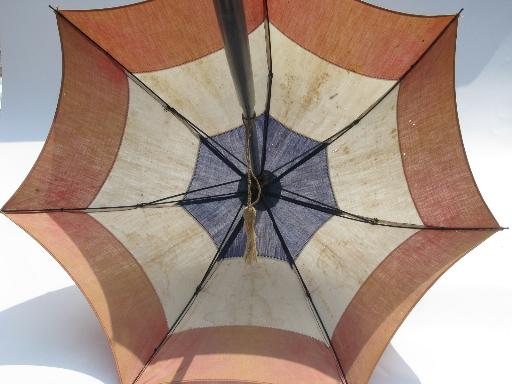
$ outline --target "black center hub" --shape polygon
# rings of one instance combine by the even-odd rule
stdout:
[[[260,201],[255,206],[256,210],[262,211],[266,209],[265,205],[262,200],[264,200],[267,206],[270,208],[276,205],[280,198],[281,192],[281,186],[280,182],[272,172],[265,170],[258,177],[259,184],[261,188],[261,194]],[[240,199],[245,206],[247,202],[248,180],[246,175],[240,181],[238,185],[238,192],[241,192]],[[258,197],[258,192],[257,183],[253,180],[251,190],[253,203]]]

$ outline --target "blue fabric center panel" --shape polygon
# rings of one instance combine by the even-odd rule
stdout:
[[[311,237],[331,215],[282,199],[288,197],[305,202],[312,199],[332,207],[337,207],[330,183],[326,150],[324,149],[313,157],[288,173],[279,180],[265,186],[262,197],[270,208],[285,241],[293,257],[297,256]],[[208,198],[191,201],[183,206],[207,231],[219,247],[237,211],[246,200],[247,182],[245,176],[241,176],[214,153],[209,144],[201,143],[194,174],[185,199]],[[268,130],[266,163],[263,176],[267,181],[277,177],[297,163],[296,159],[319,143],[290,130],[270,116]],[[257,210],[256,228],[258,256],[275,258],[286,261],[286,256],[265,206],[261,203],[256,206]],[[221,149],[222,154],[245,175],[246,167],[240,161],[245,162],[245,128],[241,126],[213,138],[240,160],[238,160]],[[246,236],[242,228],[229,247],[222,252],[222,257],[242,257],[245,249]],[[260,115],[256,120],[256,139],[262,148],[264,115]],[[225,185],[195,192],[195,190],[222,183],[229,183]]]

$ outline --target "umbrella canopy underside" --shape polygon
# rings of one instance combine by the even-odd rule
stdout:
[[[155,0],[106,10],[56,12],[62,47],[62,88],[53,124],[41,155],[23,184],[3,208],[5,214],[42,244],[68,272],[90,302],[110,341],[121,383],[185,382],[190,383],[366,383],[391,337],[423,294],[453,263],[500,228],[479,194],[468,165],[458,125],[454,86],[454,66],[457,16],[415,16],[388,11],[355,0],[293,1],[244,0],[256,99],[256,140],[266,149],[265,184],[256,220],[258,263],[248,264],[242,259],[246,241],[242,213],[246,196],[245,133],[212,1]]]

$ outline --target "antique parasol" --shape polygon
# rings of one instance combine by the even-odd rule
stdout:
[[[354,0],[295,1],[261,0],[154,0],[122,7],[87,11],[55,11],[62,43],[63,73],[59,103],[47,141],[34,167],[2,212],[40,242],[64,267],[88,299],[109,339],[122,383],[366,383],[388,342],[414,305],[445,270],[500,228],[479,194],[466,159],[458,125],[454,89],[454,56],[458,15],[418,16],[389,11]]]

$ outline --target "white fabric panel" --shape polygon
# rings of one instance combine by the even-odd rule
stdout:
[[[173,323],[191,296],[204,274],[217,249],[210,237],[188,212],[180,207],[172,208],[148,208],[126,211],[96,213],[90,214],[112,232],[133,255],[142,267],[153,285],[162,303],[169,325]]]
[[[342,314],[360,287],[371,273],[388,254],[417,230],[400,229],[366,224],[337,217],[333,217],[325,223],[308,243],[297,259],[297,265],[303,276],[310,290],[315,303],[330,335],[334,330]]]
[[[395,81],[372,78],[352,72],[332,64],[307,51],[281,33],[281,32],[271,25],[271,33],[273,68],[272,100],[270,114],[287,127],[311,138],[322,141],[350,123],[391,87]]]
[[[396,108],[398,93],[398,86],[373,110],[356,126],[328,147],[328,158],[330,175],[333,191],[339,206],[343,210],[369,217],[408,223],[422,224],[410,194],[403,169],[397,132]]]
[[[169,104],[210,135],[218,134],[238,126],[242,125],[242,111],[237,98],[224,50],[223,49],[204,57],[183,65],[158,71],[137,74],[137,76]],[[263,24],[249,35],[249,40],[254,80],[256,105],[255,110],[257,115],[263,112],[266,100],[267,68],[264,29]]]
[[[241,258],[234,258],[221,261],[212,278],[198,296],[195,302],[176,331],[182,331],[195,328],[231,325],[249,325],[269,327],[287,330],[310,336],[323,342],[325,341],[302,288],[294,272],[287,263],[273,259],[260,257],[256,264],[249,265]]]
[[[112,169],[105,183],[90,206],[128,205],[151,201],[156,199],[186,191],[192,177],[200,141],[191,131],[169,113],[164,111],[160,104],[132,81],[129,81],[129,92],[130,96],[126,126],[119,152]]]

